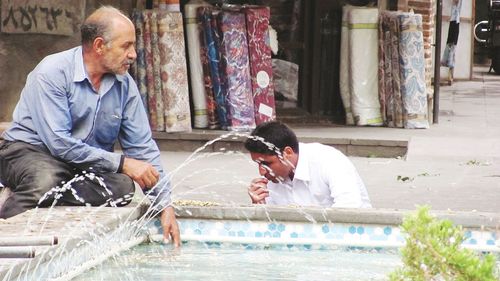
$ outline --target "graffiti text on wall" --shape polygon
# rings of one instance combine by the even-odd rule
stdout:
[[[82,12],[85,8],[85,1],[77,0],[2,0],[1,4],[0,30],[4,33],[38,33],[62,35],[74,35],[74,27],[81,23],[82,19]]]

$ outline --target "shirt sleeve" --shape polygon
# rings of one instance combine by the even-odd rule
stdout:
[[[65,81],[59,81],[51,75],[50,79],[47,74],[38,73],[28,77],[27,85],[26,89],[30,91],[27,98],[32,100],[28,103],[28,109],[31,115],[32,121],[40,138],[52,155],[69,163],[80,164],[90,167],[96,172],[117,172],[119,165],[121,155],[91,146],[71,136],[72,124],[67,94],[65,87]]]
[[[119,136],[119,141],[123,150],[124,154],[128,157],[150,163],[157,169],[160,174],[160,179],[156,186],[145,192],[145,193],[154,205],[154,209],[161,210],[171,204],[171,196],[170,177],[163,168],[161,161],[159,148],[153,139],[147,115],[136,85],[134,82],[129,82],[129,98],[124,110],[122,124]]]
[[[339,164],[337,165],[325,165],[324,170],[324,175],[329,186],[331,195],[333,199],[332,207],[347,208],[363,208],[363,201],[361,191],[365,188],[363,183],[354,166],[347,157],[343,156]]]

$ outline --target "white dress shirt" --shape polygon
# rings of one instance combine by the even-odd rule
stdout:
[[[299,143],[299,157],[293,180],[287,179],[281,183],[268,182],[269,195],[266,199],[266,203],[272,205],[289,205],[312,206],[358,208],[370,208],[371,204],[364,184],[350,160],[343,154],[333,147],[317,143]]]

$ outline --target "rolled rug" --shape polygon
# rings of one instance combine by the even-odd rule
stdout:
[[[165,131],[164,103],[162,91],[161,72],[161,63],[159,43],[158,24],[158,14],[157,10],[153,10],[150,18],[151,22],[151,47],[153,59],[153,76],[154,94],[156,97],[156,104],[155,102],[156,112],[157,126],[156,131]]]
[[[184,12],[186,27],[186,33],[190,71],[190,79],[191,93],[194,111],[194,128],[208,128],[208,119],[206,98],[206,94],[203,79],[203,73],[200,52],[200,33],[199,26],[197,22],[197,8],[204,6],[210,6],[207,2],[200,0],[190,0],[184,7]]]
[[[345,5],[343,8],[342,20],[341,35],[340,59],[339,82],[340,92],[346,115],[346,125],[355,125],[354,119],[352,114],[351,101],[350,85],[349,64],[349,34],[348,17],[351,10],[353,6],[349,5]]]
[[[229,130],[240,131],[249,131],[255,127],[254,107],[251,84],[248,49],[245,15],[239,11],[229,10],[223,10],[219,15],[219,27],[223,38],[221,48],[222,52],[227,85],[227,105],[229,112],[230,126]]]
[[[210,29],[212,32],[205,34],[212,35],[211,41],[214,43],[209,45],[208,54],[211,77],[214,91],[214,95],[216,102],[218,117],[220,125],[222,129],[228,129],[230,125],[229,115],[227,103],[227,83],[224,70],[224,64],[221,51],[222,41],[222,36],[220,33],[218,22],[218,14],[220,13],[220,9],[213,9],[210,23]]]
[[[379,89],[379,93],[381,102],[381,110],[384,122],[388,127],[394,127],[394,108],[393,79],[391,58],[392,52],[390,28],[390,19],[393,12],[383,11],[380,16],[379,36],[381,37],[379,41],[381,45],[379,50],[384,49],[379,55],[382,62],[383,73],[383,77],[379,77],[379,84],[383,91]]]
[[[400,57],[399,52],[399,41],[400,33],[399,28],[398,14],[401,12],[392,12],[389,21],[390,36],[391,56],[391,65],[392,87],[393,92],[390,101],[392,105],[393,120],[394,127],[403,128],[403,109],[401,93],[400,63],[399,60]]]
[[[144,44],[144,18],[142,12],[138,10],[134,10],[133,15],[133,20],[136,30],[136,48],[137,58],[135,62],[136,67],[135,76],[135,80],[137,84],[146,113],[149,114],[146,75],[145,49]]]
[[[152,50],[151,37],[151,22],[152,10],[143,10],[144,26],[144,31],[143,35],[144,43],[144,52],[146,72],[146,90],[148,94],[148,98],[149,120],[150,126],[153,131],[157,131],[158,129],[156,103],[156,98],[154,86],[153,56]]]
[[[399,50],[400,60],[401,94],[404,108],[403,113],[404,127],[413,129],[422,128],[429,128],[426,84],[425,79],[425,68],[424,45],[422,27],[422,17],[420,14],[408,13],[401,13],[398,17],[400,28]]]
[[[348,19],[349,25],[349,59],[350,81],[351,105],[354,118],[356,125],[361,126],[381,126],[383,123],[380,111],[380,106],[378,90],[378,9],[374,8],[356,7],[351,9]]]
[[[207,111],[209,123],[208,127],[211,129],[216,129],[220,128],[217,116],[217,108],[214,91],[214,84],[212,81],[210,66],[209,51],[213,46],[213,40],[209,40],[212,38],[211,33],[211,28],[210,23],[212,15],[212,8],[208,7],[199,7],[197,11],[198,24],[200,25],[200,41],[201,45],[200,54],[202,64],[204,79],[204,84],[206,93],[207,103]],[[216,71],[218,72],[218,68]]]
[[[267,121],[274,120],[276,116],[275,109],[275,105],[273,79],[272,67],[271,50],[269,39],[269,27],[270,11],[268,7],[260,6],[247,6],[244,10],[246,18],[247,34],[249,54],[251,81],[254,106],[255,121],[257,125]]]
[[[182,15],[180,12],[169,12],[165,11],[158,14],[159,44],[161,63],[162,96],[164,104],[165,128],[166,132],[191,132],[191,118],[189,100],[188,79],[185,52],[178,52],[185,49]]]

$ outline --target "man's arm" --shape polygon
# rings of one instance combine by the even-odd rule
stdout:
[[[171,204],[170,195],[170,182],[169,177],[163,168],[158,147],[155,141],[153,140],[148,118],[137,88],[131,77],[129,75],[129,98],[125,106],[119,136],[119,140],[125,156],[124,167],[124,172],[128,175],[141,186],[158,211],[159,211]],[[129,165],[134,169],[125,169],[125,164]],[[154,180],[158,174],[156,181]]]
[[[153,208],[161,213],[160,217],[165,239],[171,237],[175,246],[180,246],[180,231],[176,219],[170,196],[171,190],[170,180],[168,175],[164,170],[161,162],[159,149],[153,139],[146,112],[136,86],[130,78],[129,91],[129,99],[126,105],[119,136],[120,143],[126,157],[124,161],[124,167],[123,171],[139,184],[153,204]]]
[[[172,241],[175,247],[180,247],[181,240],[180,239],[180,234],[179,227],[176,220],[175,215],[174,209],[171,205],[163,210],[160,217],[160,221],[163,229],[163,234],[164,238],[168,241]]]

